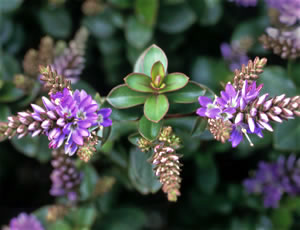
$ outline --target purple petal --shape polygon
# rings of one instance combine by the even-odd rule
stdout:
[[[72,135],[72,140],[78,145],[82,146],[84,142],[83,139],[83,138],[77,131],[77,130],[73,132]]]
[[[45,113],[45,110],[39,106],[34,104],[31,104],[31,106],[36,113],[40,114],[41,113]]]
[[[207,113],[207,117],[212,118],[216,118],[219,114],[221,111],[219,108],[214,108],[207,110],[206,115]]]
[[[196,112],[199,116],[206,117],[206,113],[207,109],[205,108],[201,108],[197,109],[197,112]]]
[[[91,127],[91,125],[90,121],[84,120],[80,120],[82,121],[78,121],[77,123],[80,128],[85,128],[86,129],[90,127]]]
[[[42,97],[42,100],[44,105],[48,111],[55,110],[56,106],[47,98],[46,97]]]
[[[112,120],[108,118],[104,119],[104,121],[100,124],[104,127],[108,127],[112,125]]]
[[[80,133],[78,134],[84,137],[88,137],[89,135],[89,131],[85,129],[77,128],[77,132]]]
[[[236,96],[236,92],[234,88],[231,83],[227,83],[226,88],[227,89],[225,89],[227,94],[232,98],[234,98]]]
[[[108,108],[103,108],[99,110],[98,113],[99,114],[100,114],[105,118],[110,116],[112,112],[112,109]]]
[[[201,106],[206,107],[207,107],[208,104],[212,104],[213,103],[211,99],[205,96],[200,96],[198,99]]]

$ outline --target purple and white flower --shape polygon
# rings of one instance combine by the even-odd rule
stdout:
[[[44,229],[39,220],[33,215],[29,215],[25,213],[20,213],[18,216],[12,219],[11,220],[9,226],[10,230],[44,230]]]

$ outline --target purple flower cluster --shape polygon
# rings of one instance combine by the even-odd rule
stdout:
[[[230,70],[233,71],[240,68],[243,64],[247,64],[249,59],[245,52],[236,45],[231,45],[227,43],[222,43],[220,49],[221,49],[221,53],[225,61],[227,61],[229,64]]]
[[[230,1],[234,1],[237,5],[245,7],[253,7],[257,5],[257,0],[232,0]]]
[[[84,145],[84,138],[89,137],[90,133],[89,128],[97,125],[110,126],[112,122],[109,118],[112,110],[104,108],[98,111],[98,104],[83,90],[77,90],[73,93],[69,90],[65,88],[62,92],[57,92],[56,94],[52,95],[50,100],[43,96],[43,103],[47,111],[37,105],[32,105],[34,112],[31,116],[32,116],[34,120],[41,122],[41,129],[36,129],[35,125],[29,126],[29,130],[34,131],[33,136],[40,134],[43,131],[47,135],[50,142],[48,147],[54,149],[61,147],[65,140],[65,150],[66,154],[72,155],[77,151],[78,147]],[[45,116],[51,119],[44,119]]]
[[[26,214],[27,213],[20,213],[18,216],[10,220],[9,229],[12,230],[45,230],[39,221],[35,216]]]
[[[231,135],[229,141],[232,142],[232,147],[236,147],[242,140],[244,135],[245,135],[252,145],[251,141],[248,137],[247,133],[252,133],[256,134],[260,137],[262,137],[262,133],[261,130],[265,128],[268,124],[263,124],[255,122],[253,118],[249,117],[246,119],[244,115],[245,110],[254,100],[258,98],[260,90],[262,89],[263,85],[256,87],[256,83],[254,80],[252,84],[248,85],[247,79],[241,90],[237,90],[233,87],[231,83],[227,83],[224,91],[221,91],[221,97],[216,97],[214,101],[207,97],[203,96],[199,96],[199,102],[201,106],[197,111],[198,116],[207,117],[211,119],[221,119],[225,121],[230,121],[232,124],[232,128]],[[254,109],[251,113],[255,113]],[[245,120],[247,121],[245,124]]]
[[[297,20],[300,20],[300,1],[298,0],[266,0],[266,1],[269,6],[278,10],[280,14],[280,21],[285,24],[290,25],[296,24]]]
[[[290,155],[287,159],[283,156],[279,157],[279,159],[275,162],[269,163],[263,162],[263,161],[259,163],[258,168],[253,178],[247,179],[244,182],[244,186],[249,194],[259,194],[263,195],[264,199],[264,206],[266,207],[277,208],[280,200],[285,193],[292,196],[299,195],[300,193],[300,159],[297,160],[295,155]]]

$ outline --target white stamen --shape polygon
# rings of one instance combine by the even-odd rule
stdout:
[[[249,137],[247,133],[247,130],[244,128],[242,128],[241,131],[243,132],[247,139],[251,147],[255,146],[254,145]]]

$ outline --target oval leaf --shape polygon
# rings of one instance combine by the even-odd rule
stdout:
[[[149,156],[145,153],[141,152],[138,148],[133,148],[130,152],[129,172],[129,177],[133,185],[140,193],[145,194],[154,193],[158,191],[160,189],[161,185],[157,178],[154,174],[152,167],[152,166],[147,160]]]
[[[168,111],[169,107],[169,103],[167,98],[165,95],[159,94],[161,95],[152,95],[148,98],[147,99],[144,106],[144,113],[147,119],[153,122],[157,123],[165,116]]]
[[[150,141],[154,141],[158,136],[160,133],[162,125],[162,122],[154,123],[150,121],[144,116],[140,119],[138,129],[140,134],[146,139]]]
[[[124,80],[128,87],[133,90],[139,92],[154,92],[150,85],[151,81],[150,77],[147,76],[143,74],[137,73],[131,73],[133,74],[129,74]]]
[[[163,64],[165,72],[167,69],[168,65],[168,61],[166,56],[163,50],[157,46],[156,45],[152,45],[141,54],[136,63],[134,67],[134,72],[143,73],[147,75],[147,76],[151,76],[151,70],[153,65],[158,61],[159,61]]]
[[[158,92],[162,93],[179,90],[180,89],[187,85],[189,79],[185,74],[181,73],[171,73],[166,76],[164,82],[166,85],[167,86]]]
[[[125,85],[120,85],[112,89],[107,98],[107,101],[113,106],[120,109],[127,108],[142,104],[146,101],[146,99],[149,95],[145,93],[137,92],[130,89]]]
[[[190,81],[185,87],[175,92],[173,92],[166,94],[170,103],[193,103],[198,101],[198,97],[201,96],[202,96],[206,93],[206,89],[200,84],[196,82]]]
[[[155,63],[154,64],[152,67],[151,72],[151,76],[153,83],[154,81],[157,75],[158,77],[158,75],[161,76],[163,78],[165,76],[165,72],[163,64],[159,61]]]

